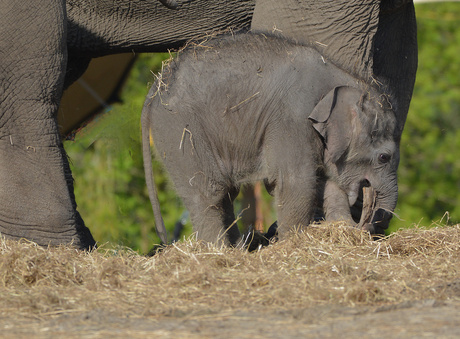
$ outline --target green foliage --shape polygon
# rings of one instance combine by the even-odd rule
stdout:
[[[401,161],[399,171],[399,202],[396,212],[402,220],[393,220],[391,230],[421,222],[426,225],[441,218],[447,210],[453,223],[460,223],[460,163],[458,159],[460,152],[460,31],[458,24],[460,20],[460,4],[449,3],[416,5],[418,29],[419,64],[413,97],[401,143]]]

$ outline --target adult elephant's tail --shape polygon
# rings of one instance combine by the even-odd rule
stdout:
[[[141,122],[142,128],[143,161],[144,165],[145,177],[149,195],[154,215],[156,232],[160,238],[163,244],[167,244],[167,234],[163,219],[161,215],[160,206],[158,198],[157,190],[155,185],[152,164],[152,157],[150,139],[151,122],[150,115],[148,110],[144,108],[142,112]]]

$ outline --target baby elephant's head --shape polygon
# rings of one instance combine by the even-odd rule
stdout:
[[[325,144],[324,161],[328,178],[336,182],[342,190],[347,193],[350,208],[357,205],[358,198],[361,196],[363,187],[371,186],[377,194],[374,215],[369,228],[370,233],[381,234],[388,226],[396,205],[398,195],[397,176],[397,170],[399,162],[399,142],[395,114],[391,107],[388,96],[373,89],[364,91],[351,87],[345,86],[334,88],[317,104],[309,117],[315,129],[320,135]]]

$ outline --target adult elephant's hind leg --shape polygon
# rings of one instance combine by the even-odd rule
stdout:
[[[0,4],[0,50],[4,52],[0,61],[0,234],[14,239],[25,238],[36,242],[41,245],[54,245],[71,243],[80,248],[88,248],[95,244],[90,232],[85,226],[77,210],[73,190],[73,182],[68,161],[59,134],[56,115],[62,91],[67,58],[66,39],[65,2],[54,0],[40,0],[29,2],[5,0]]]

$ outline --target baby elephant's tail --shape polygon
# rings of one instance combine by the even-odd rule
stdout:
[[[167,234],[163,219],[161,215],[160,206],[157,191],[154,180],[152,164],[152,157],[150,143],[150,132],[151,122],[150,115],[148,110],[144,109],[142,113],[141,123],[142,127],[143,160],[144,164],[145,177],[149,195],[154,215],[156,232],[160,238],[163,244],[167,244]]]

